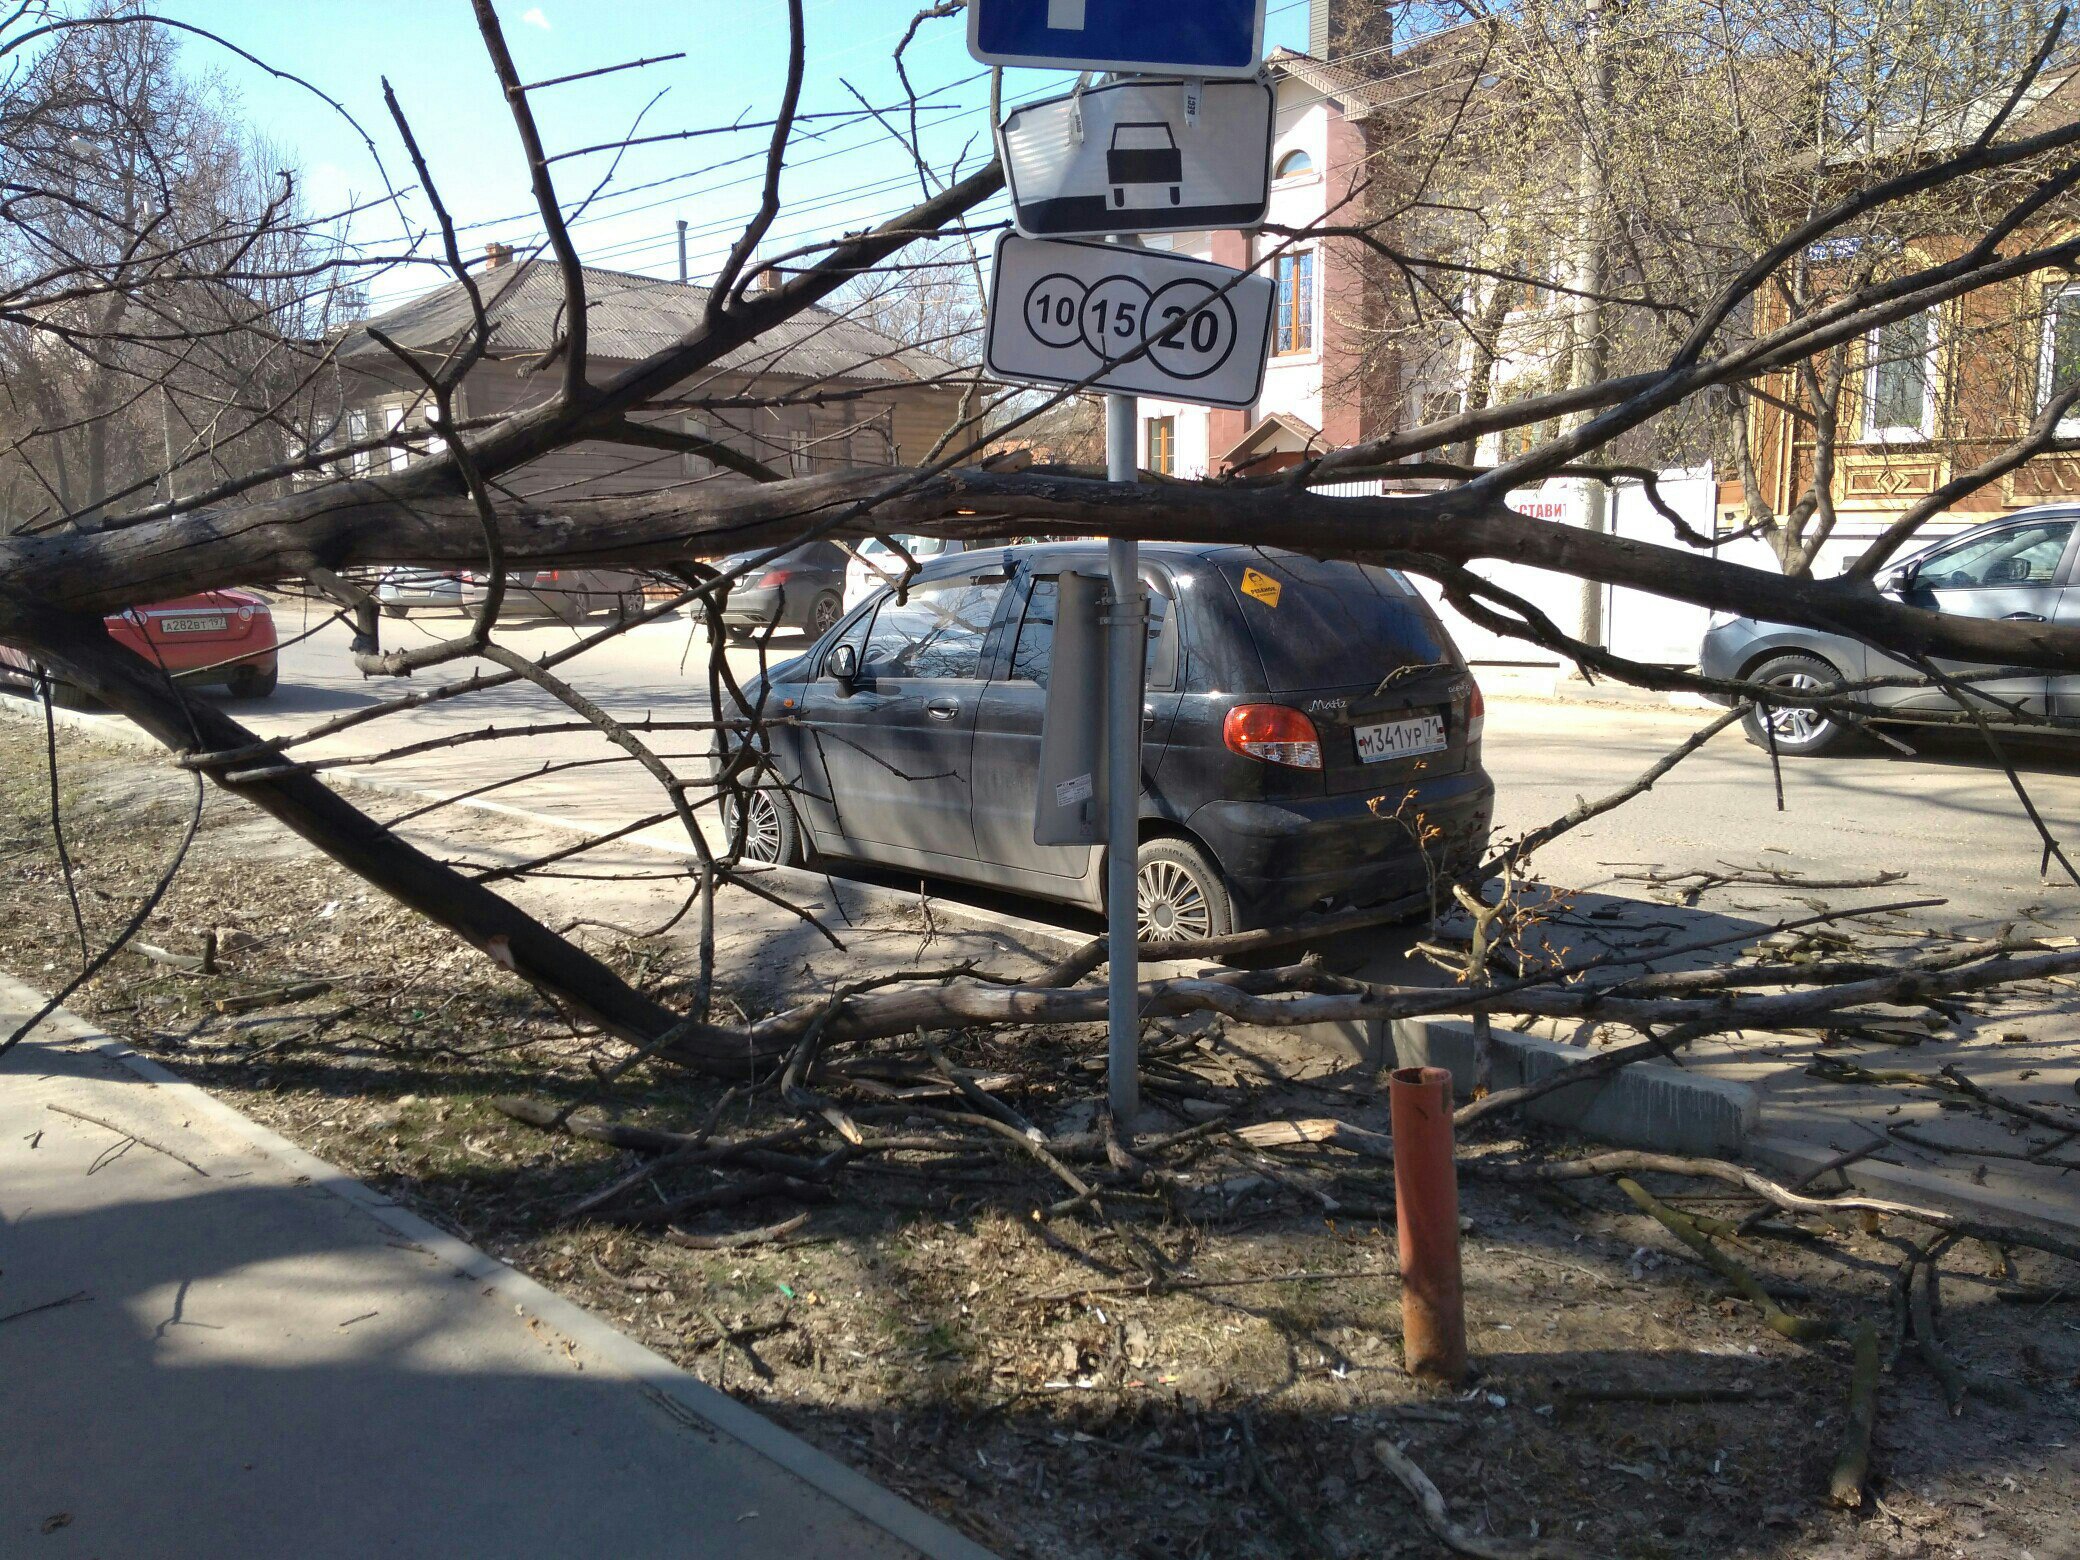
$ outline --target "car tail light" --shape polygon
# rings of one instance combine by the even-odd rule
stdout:
[[[538,571],[535,578],[537,584],[554,584],[560,580],[560,570],[544,570]]]
[[[757,581],[756,588],[765,589],[775,589],[783,587],[791,577],[789,571],[782,569],[767,572]]]
[[[1275,704],[1242,704],[1231,709],[1225,717],[1223,731],[1226,747],[1240,755],[1288,767],[1318,770],[1323,767],[1318,733],[1311,719],[1301,711]]]
[[[1472,684],[1468,711],[1467,734],[1466,740],[1469,745],[1480,742],[1483,736],[1485,708],[1484,696],[1478,682]]]
[[[240,605],[237,614],[241,622],[250,622],[255,614],[255,609],[251,604]]]

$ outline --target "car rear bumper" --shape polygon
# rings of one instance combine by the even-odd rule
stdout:
[[[1423,781],[1404,805],[1401,792],[1384,798],[1362,793],[1277,802],[1221,801],[1204,804],[1187,820],[1221,865],[1243,924],[1272,924],[1318,906],[1334,908],[1371,904],[1423,889],[1435,873],[1459,871],[1477,862],[1486,847],[1492,818],[1494,787],[1486,772],[1476,767],[1469,773]]]
[[[783,591],[777,588],[738,588],[731,589],[722,617],[725,624],[732,627],[751,627],[772,624],[780,619],[783,605]],[[797,610],[793,615],[798,618],[804,614]]]
[[[1753,624],[1743,619],[1711,626],[1703,637],[1699,648],[1698,667],[1701,677],[1731,681],[1739,677],[1741,668],[1751,656],[1758,637]],[[1730,695],[1720,692],[1707,692],[1706,697],[1719,704],[1730,705],[1735,701]]]

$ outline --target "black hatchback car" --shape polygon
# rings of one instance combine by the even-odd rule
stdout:
[[[1482,696],[1430,606],[1394,571],[1246,547],[1150,544],[1140,550],[1149,614],[1139,866],[1142,937],[1200,937],[1403,895],[1479,859],[1489,833],[1494,788],[1481,763]],[[767,715],[772,767],[750,797],[746,853],[761,861],[790,862],[817,855],[921,871],[1098,909],[1104,897],[1102,850],[1034,844],[1039,761],[1059,576],[1103,570],[1103,549],[1084,542],[960,553],[926,565],[903,597],[882,589],[803,654],[747,685]]]

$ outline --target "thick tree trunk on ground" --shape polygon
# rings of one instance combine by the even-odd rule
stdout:
[[[678,1015],[629,986],[613,970],[494,893],[421,852],[383,827],[314,777],[291,775],[229,787],[370,884],[455,933],[496,962],[613,1035],[635,1042],[653,1041],[677,1025]],[[107,637],[97,619],[36,612],[35,630],[56,670],[137,723],[171,750],[243,748],[259,739],[212,704],[187,697]],[[704,1030],[688,1033],[673,1049],[674,1058],[705,1071],[741,1076],[762,1060],[737,1036],[721,1041]]]

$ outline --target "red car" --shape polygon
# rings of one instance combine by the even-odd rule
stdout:
[[[225,589],[129,609],[104,619],[110,636],[154,666],[162,667],[187,682],[223,685],[234,698],[262,698],[274,693],[278,679],[277,635],[268,602],[245,590]],[[36,664],[21,653],[0,646],[0,667],[22,682],[33,678]],[[68,702],[62,683],[56,693],[61,702]]]

